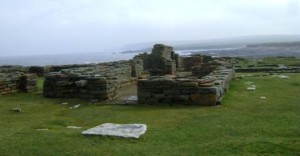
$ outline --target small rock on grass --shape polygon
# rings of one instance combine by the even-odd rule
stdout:
[[[18,112],[18,113],[22,112],[22,109],[20,108],[12,108],[13,113],[14,112]]]
[[[35,130],[42,131],[48,131],[50,129],[44,128],[42,129],[37,129]]]
[[[247,90],[251,91],[255,91],[257,89],[254,87],[248,87]]]
[[[260,99],[266,99],[266,97],[265,96],[261,96]]]
[[[279,78],[284,79],[289,79],[289,76],[283,75],[278,75]]]
[[[79,107],[80,105],[81,104],[76,104],[78,105],[75,105],[69,108],[71,109],[75,109]]]
[[[81,129],[83,127],[73,126],[67,126],[67,128],[72,129]]]

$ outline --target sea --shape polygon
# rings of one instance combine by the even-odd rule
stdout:
[[[0,56],[0,65],[11,65],[32,66],[38,66],[57,65],[78,64],[89,64],[115,61],[132,59],[138,53],[125,53],[127,54],[119,53],[112,53],[108,54],[96,53],[78,53],[74,54],[65,54],[45,55],[41,55],[19,56]]]
[[[105,54],[101,53],[83,53],[65,54],[45,55],[11,56],[1,56],[0,54],[0,66],[3,65],[11,65],[32,66],[38,66],[57,65],[80,64],[95,64],[105,62],[118,61],[123,60],[127,60],[131,59],[136,55],[139,53],[128,53],[116,52],[114,53],[109,53]],[[182,56],[188,56],[194,53],[205,54],[214,56],[216,51],[237,49],[235,48],[221,48],[219,49],[198,49],[180,50],[174,51],[177,53],[181,55]],[[151,52],[146,52],[149,53]]]

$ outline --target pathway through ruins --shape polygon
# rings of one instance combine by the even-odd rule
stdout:
[[[137,85],[135,84],[131,84],[131,85],[121,88],[118,94],[118,96],[116,100],[122,102],[120,103],[131,104],[136,104],[137,102]]]

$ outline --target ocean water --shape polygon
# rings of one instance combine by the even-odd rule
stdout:
[[[46,55],[24,56],[1,56],[0,54],[0,65],[13,65],[32,66],[36,66],[57,65],[78,64],[82,64],[97,63],[115,61],[132,59],[134,56],[138,54],[139,53],[112,53],[108,54],[94,53],[79,53],[75,54],[66,54]],[[222,51],[226,50],[229,51],[233,49],[239,49],[237,48],[222,48],[218,49],[199,49],[181,50],[174,51],[182,56],[188,56],[194,53],[197,53],[209,55],[215,55],[217,51]]]
[[[97,63],[113,61],[126,60],[128,60],[132,58],[137,54],[130,53],[126,54],[117,53],[111,54],[88,53],[79,53],[77,54],[66,54],[46,55],[22,56],[0,56],[0,65],[12,65],[33,66],[37,66],[56,65],[77,64],[82,64]]]

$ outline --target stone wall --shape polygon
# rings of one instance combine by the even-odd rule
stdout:
[[[35,91],[37,88],[37,75],[35,74],[23,74],[25,75],[21,75],[18,81],[18,90],[24,92],[28,92]]]
[[[202,64],[205,64],[214,60],[212,58],[211,56],[196,54],[197,55],[193,55],[188,57],[182,57],[182,65],[184,69],[184,71],[192,71],[192,67],[199,66]]]
[[[298,67],[289,68],[283,69],[268,67],[261,67],[257,68],[253,67],[255,68],[235,68],[236,72],[246,73],[255,72],[260,72],[275,73],[298,73],[300,72],[300,68]]]
[[[9,93],[14,93],[18,92],[17,83],[19,76],[14,74],[7,74],[1,73],[0,76],[0,94],[2,95],[11,94]]]
[[[19,92],[29,92],[35,90],[37,87],[37,78],[36,74],[28,74],[20,73],[16,72],[18,73],[0,73],[0,95],[4,95]]]
[[[0,66],[0,73],[15,73],[17,72],[28,73],[28,68],[26,67],[15,65],[3,65],[5,66]]]
[[[143,60],[141,59],[132,59],[134,60],[130,60],[131,70],[131,76],[134,77],[138,77],[144,74]]]
[[[144,70],[148,71],[150,74],[151,75],[162,75],[175,74],[176,70],[181,67],[181,59],[178,54],[175,53],[172,47],[163,45],[164,44],[155,44],[150,55],[145,53],[139,55],[134,58],[139,58],[143,60],[144,64]]]
[[[116,79],[107,79],[106,77],[96,76],[85,76],[83,75],[77,76],[70,74],[57,74],[51,73],[54,75],[47,75],[44,84],[44,95],[45,97],[54,98],[73,98],[96,99],[104,99],[102,100],[114,98],[116,96],[116,92],[118,88],[118,84]]]
[[[183,57],[183,66],[185,71],[191,71],[192,69],[192,67],[196,66],[200,66],[203,62],[203,57],[200,55],[194,55],[196,56],[187,57]]]
[[[48,66],[47,68],[48,72],[58,72],[64,69],[69,69],[78,68],[87,67],[96,66],[96,64],[74,64],[70,65],[58,65]]]
[[[203,63],[207,63],[211,61],[213,61],[213,60],[212,56],[206,55],[202,55],[203,61]]]
[[[183,78],[181,77],[172,77],[162,76],[150,77],[150,79],[138,80],[138,103],[176,103],[185,104],[208,105],[215,105],[218,103],[220,103],[224,94],[227,90],[230,82],[233,77],[234,73],[234,69],[227,69],[224,67],[220,66],[217,68],[207,76],[203,77],[200,79],[196,77]]]
[[[87,67],[68,69],[64,69],[59,72],[55,72],[47,73],[45,78],[44,87],[44,96],[51,98],[73,98],[96,99],[101,100],[112,99],[116,97],[120,88],[136,82],[136,78],[132,78],[132,63],[125,61],[120,62],[113,62],[105,63],[92,67]]]
[[[211,61],[207,63],[203,63],[197,66],[193,66],[192,69],[192,75],[197,77],[200,78],[209,74],[215,70],[216,68],[220,66],[224,66],[228,68],[232,68],[232,64],[229,62],[217,60],[212,60],[214,61]]]

